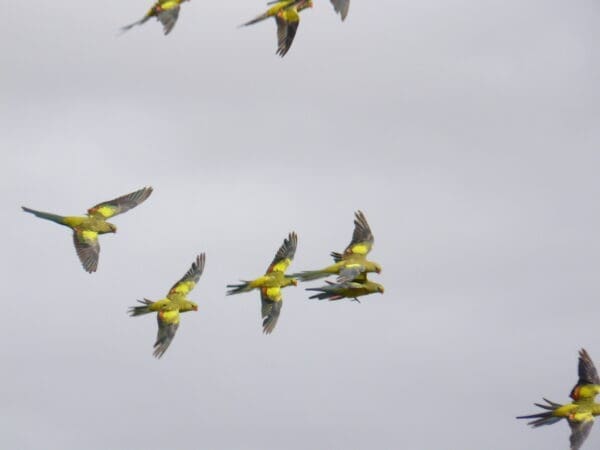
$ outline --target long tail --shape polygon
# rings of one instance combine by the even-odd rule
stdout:
[[[332,275],[331,274],[325,271],[319,270],[315,270],[317,271],[305,271],[291,275],[292,277],[296,277],[302,281],[309,281],[318,279],[326,277],[330,275]]]
[[[149,306],[153,303],[152,301],[147,299],[142,299],[144,300],[139,300],[137,301],[143,305],[141,306],[135,306],[128,308],[128,312],[131,317],[142,315],[153,312],[153,311],[150,310]]]
[[[270,17],[268,13],[263,13],[265,14],[260,15],[249,21],[240,25],[239,26],[239,27],[243,27],[251,25],[266,19]],[[278,2],[273,2],[276,3]]]
[[[544,425],[549,425],[558,422],[561,418],[554,415],[555,410],[562,406],[562,405],[551,401],[545,398],[542,399],[548,404],[541,404],[535,403],[534,405],[546,410],[546,412],[523,416],[518,416],[517,419],[536,419],[527,423],[534,427],[538,427]]]
[[[151,15],[146,15],[141,19],[130,24],[124,26],[120,28],[121,35],[122,34],[126,32],[132,28],[138,25],[142,25],[143,24],[150,19]]]
[[[255,288],[251,286],[251,282],[250,281],[240,280],[243,282],[239,284],[233,284],[227,285],[228,291],[227,290],[227,295],[232,295],[251,291],[251,290]]]
[[[64,221],[65,217],[63,216],[58,215],[50,213],[34,210],[23,206],[22,209],[26,212],[33,214],[37,217],[55,222],[56,223],[67,226],[65,222]]]
[[[307,288],[306,291],[314,291],[319,293],[313,295],[308,298],[310,299],[326,300],[324,299],[333,300],[339,300],[345,297],[336,292],[337,289],[333,282],[326,281],[327,285],[322,287],[314,288]]]

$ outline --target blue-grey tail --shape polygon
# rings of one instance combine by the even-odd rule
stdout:
[[[64,220],[64,216],[62,216],[50,213],[39,211],[22,206],[22,209],[26,212],[33,214],[37,217],[44,219],[49,220],[62,225],[65,225]]]

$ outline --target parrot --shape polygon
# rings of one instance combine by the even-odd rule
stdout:
[[[371,272],[381,273],[381,267],[378,263],[367,260],[366,257],[370,251],[374,242],[374,238],[365,216],[361,210],[355,212],[354,229],[352,239],[350,243],[346,248],[343,254],[332,252],[331,255],[334,260],[334,264],[319,270],[302,272],[291,275],[298,278],[302,281],[308,281],[326,277],[333,274],[338,274],[338,283],[342,283],[355,280],[359,275]]]
[[[312,0],[278,0],[267,3],[272,6],[265,13],[239,26],[246,26],[251,25],[271,17],[275,18],[277,26],[277,31],[278,47],[276,53],[282,57],[289,51],[295,36],[300,20],[299,12],[307,8],[312,8],[313,4]]]
[[[535,428],[555,423],[566,418],[571,430],[570,439],[570,450],[576,450],[580,449],[590,432],[594,422],[594,417],[600,414],[600,404],[595,402],[595,398],[600,391],[600,378],[592,360],[585,349],[581,349],[579,353],[578,368],[578,382],[572,389],[569,395],[573,402],[562,405],[543,398],[546,404],[534,403],[539,407],[547,411],[535,414],[517,417],[517,419],[535,419],[527,423]]]
[[[100,248],[97,235],[108,233],[116,233],[117,227],[105,220],[114,216],[128,211],[146,200],[153,191],[152,187],[145,187],[137,191],[124,195],[113,200],[100,203],[88,209],[86,216],[63,216],[31,209],[23,206],[23,210],[36,216],[68,227],[72,229],[75,248],[84,270],[90,273],[96,272],[98,263]]]
[[[267,334],[271,334],[277,323],[282,306],[282,288],[292,285],[297,287],[297,279],[285,275],[285,272],[291,263],[294,257],[297,245],[297,236],[295,232],[291,232],[280,247],[264,275],[251,281],[243,281],[239,284],[231,284],[226,286],[229,290],[226,295],[232,295],[250,291],[254,289],[260,289],[261,299],[261,313],[263,320],[263,333]]]
[[[342,22],[343,21],[344,21],[348,13],[349,8],[350,4],[350,0],[331,0],[331,2],[334,8],[335,12],[340,14]]]
[[[205,264],[205,253],[201,253],[192,264],[190,268],[183,277],[172,286],[165,298],[157,301],[147,300],[149,299],[137,300],[142,305],[130,307],[128,311],[131,317],[157,312],[158,331],[153,354],[156,358],[161,358],[168,348],[179,326],[180,318],[180,313],[198,310],[198,304],[187,299],[187,294],[192,291],[199,280],[203,272]]]
[[[384,294],[384,288],[381,284],[373,282],[367,279],[366,274],[362,274],[359,278],[352,281],[346,281],[335,283],[326,280],[327,285],[316,288],[307,288],[306,291],[314,291],[319,292],[311,296],[308,298],[322,300],[326,299],[331,301],[338,300],[345,298],[349,298],[360,303],[357,297],[376,293],[378,292]]]
[[[164,35],[168,35],[174,27],[178,18],[180,8],[180,4],[189,0],[158,0],[143,17],[139,20],[121,28],[121,32],[123,33],[138,25],[141,25],[148,21],[150,18],[155,17],[160,21],[163,26]]]

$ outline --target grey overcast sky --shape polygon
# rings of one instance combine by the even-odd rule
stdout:
[[[597,1],[509,0],[353,0],[347,22],[341,23],[327,0],[315,0],[314,9],[305,11],[294,44],[285,59],[277,58],[273,20],[238,30],[236,26],[263,11],[265,1],[185,2],[173,33],[165,38],[155,20],[118,37],[117,28],[141,17],[150,6],[145,0],[90,2],[26,0],[4,4],[0,80],[0,203],[3,208],[0,267],[4,283],[0,377],[0,448],[19,450],[389,450],[542,450],[568,448],[568,425],[562,423],[533,431],[514,416],[533,412],[542,396],[564,403],[576,378],[577,349],[585,347],[600,365],[600,210],[600,5]],[[362,303],[309,301],[303,285],[286,289],[282,314],[273,335],[261,335],[258,292],[225,298],[225,284],[263,273],[288,231],[296,230],[300,242],[291,271],[314,269],[329,262],[329,251],[343,249],[351,237],[353,212],[364,209],[376,238],[372,258],[383,264],[383,273],[372,278],[386,286],[385,294],[366,297]],[[120,232],[103,237],[99,271],[91,276],[80,268],[68,230],[21,212],[20,205],[57,213],[72,214],[150,184],[156,191],[142,206],[113,220]],[[184,315],[176,338],[162,360],[151,357],[156,328],[154,317],[129,318],[125,310],[139,298],[161,298],[201,251],[208,253],[205,274],[190,297],[201,305],[198,312]],[[599,425],[583,448],[600,447]]]

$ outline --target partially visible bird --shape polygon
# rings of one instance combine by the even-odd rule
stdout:
[[[342,254],[335,252],[330,253],[334,260],[334,264],[319,270],[301,272],[292,276],[298,277],[302,281],[308,281],[330,276],[328,275],[339,274],[338,283],[356,280],[360,275],[372,272],[381,273],[381,267],[378,263],[367,260],[366,257],[372,248],[374,241],[374,237],[364,214],[362,211],[357,211],[355,215],[353,236],[350,243]]]
[[[595,402],[595,398],[600,391],[600,377],[589,355],[585,349],[581,349],[579,353],[578,371],[579,379],[569,395],[574,400],[570,403],[562,405],[543,398],[546,404],[535,403],[535,405],[547,411],[525,416],[518,416],[517,419],[535,419],[527,423],[534,427],[556,423],[562,419],[566,418],[571,429],[570,442],[570,450],[576,450],[580,449],[590,432],[594,422],[594,417],[600,414],[600,404]]]
[[[282,305],[282,288],[292,285],[297,286],[297,279],[285,275],[285,272],[293,260],[297,246],[297,236],[295,232],[291,232],[280,247],[264,275],[251,281],[243,281],[239,284],[231,284],[226,286],[229,288],[227,295],[232,295],[250,291],[254,289],[260,289],[261,297],[261,313],[263,320],[263,332],[268,335],[273,331],[277,323],[280,313]]]
[[[180,8],[180,4],[189,0],[158,0],[143,17],[139,20],[121,28],[121,32],[125,32],[137,25],[141,25],[148,21],[150,18],[155,17],[160,21],[163,26],[164,35],[168,35],[172,31],[177,21]]]
[[[361,281],[346,281],[339,283],[334,283],[326,280],[327,285],[316,288],[307,288],[306,291],[314,291],[318,293],[311,296],[308,298],[322,300],[326,299],[332,301],[347,298],[360,302],[358,297],[376,293],[384,293],[384,288],[381,284],[369,281],[364,274]]]
[[[251,25],[271,17],[275,18],[277,26],[277,33],[278,45],[276,53],[282,57],[288,52],[294,40],[300,19],[299,12],[307,8],[313,7],[313,0],[277,0],[267,3],[271,6],[266,12],[243,24],[240,26],[246,26]]]
[[[105,220],[125,212],[135,207],[147,199],[153,191],[152,187],[145,187],[139,190],[112,200],[100,203],[90,208],[85,216],[63,216],[22,207],[24,211],[31,213],[38,217],[69,227],[73,230],[73,238],[76,251],[84,269],[89,273],[97,271],[100,248],[98,241],[98,235],[108,233],[116,233],[117,227]]]
[[[340,14],[342,22],[343,21],[344,21],[348,13],[349,8],[350,4],[350,0],[330,0],[334,8],[335,12]]]
[[[190,268],[182,278],[172,286],[165,298],[157,301],[153,301],[146,299],[138,301],[142,306],[134,306],[129,308],[128,313],[133,317],[150,313],[157,312],[158,331],[153,353],[156,358],[162,357],[172,341],[179,326],[180,320],[180,313],[198,310],[198,305],[187,298],[187,294],[192,291],[202,275],[205,264],[205,253],[198,255]]]

